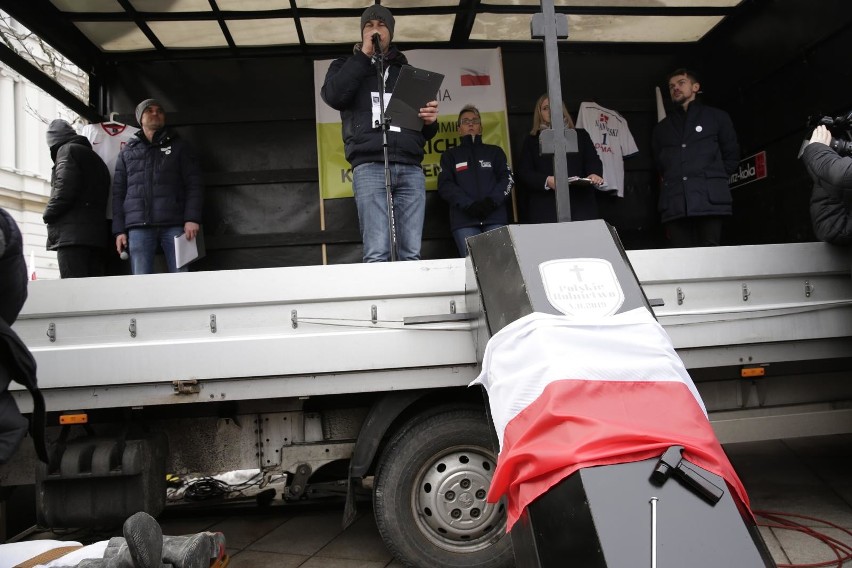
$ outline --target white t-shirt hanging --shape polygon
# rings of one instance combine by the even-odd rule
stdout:
[[[139,129],[125,124],[112,123],[99,123],[85,125],[82,130],[82,135],[86,137],[92,145],[93,150],[100,156],[107,166],[110,174],[110,180],[112,184],[117,157],[127,142],[129,142]],[[110,188],[106,214],[106,218],[112,219],[112,192]]]
[[[124,145],[131,140],[134,135],[139,129],[131,126],[118,123],[97,123],[85,125],[82,130],[82,135],[86,137],[92,145],[93,150],[103,159],[109,169],[111,180],[113,175],[117,158]]]
[[[628,157],[638,152],[638,148],[625,120],[619,113],[601,106],[593,102],[582,102],[579,108],[576,126],[585,129],[590,135],[603,165],[603,175],[605,186],[608,190],[616,190],[619,197],[624,197],[624,171],[623,158]]]

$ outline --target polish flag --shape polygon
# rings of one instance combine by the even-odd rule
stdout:
[[[29,279],[33,281],[37,280],[36,266],[35,263],[34,251],[30,251],[30,260],[28,266]]]
[[[487,343],[481,374],[472,384],[482,384],[488,392],[492,418],[500,443],[500,454],[487,499],[492,504],[507,494],[508,530],[531,502],[569,475],[582,468],[632,462],[658,457],[671,445],[684,445],[684,459],[724,478],[735,499],[748,510],[748,496],[715,435],[698,392],[662,327],[645,308],[640,308],[612,316],[579,318],[533,313],[506,326]]]
[[[464,171],[468,169],[468,163],[466,162],[460,162],[455,165],[455,171],[458,172]]]
[[[460,75],[460,83],[462,87],[469,86],[486,86],[491,85],[491,80],[490,75],[473,70],[465,69],[466,72]]]

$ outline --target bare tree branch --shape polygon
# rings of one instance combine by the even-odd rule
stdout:
[[[0,39],[3,44],[57,82],[78,98],[84,102],[88,102],[89,76],[38,36],[22,26],[4,12],[0,11]],[[27,102],[27,112],[43,120],[32,105]],[[74,122],[81,121],[78,117]]]

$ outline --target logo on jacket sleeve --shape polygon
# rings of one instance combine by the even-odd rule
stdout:
[[[491,168],[492,166],[490,161],[484,160],[479,160],[480,167],[483,168]]]
[[[161,147],[160,150],[166,155],[170,155],[172,150],[171,146],[166,146],[168,147]]]

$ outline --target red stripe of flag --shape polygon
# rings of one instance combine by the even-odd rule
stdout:
[[[569,475],[582,468],[639,461],[660,456],[670,445],[684,445],[684,458],[726,479],[739,499],[748,507],[747,494],[714,434],[711,426],[689,389],[680,382],[559,380],[550,383],[536,400],[519,413],[505,428],[503,445],[488,496],[488,502],[496,502],[505,493],[508,497],[508,530],[513,525],[525,507]]]
[[[670,445],[683,445],[685,459],[724,478],[737,501],[748,511],[748,496],[713,431],[697,390],[662,327],[646,309],[640,308],[612,316],[577,318],[536,313],[518,319],[493,336],[486,347],[481,374],[473,384],[482,384],[488,391],[491,415],[501,446],[487,501],[495,502],[507,494],[507,528],[511,528],[526,506],[570,474],[582,468],[639,461],[660,456]]]
[[[462,74],[460,78],[461,80],[461,86],[486,86],[491,85],[491,80],[490,75],[487,75]]]

